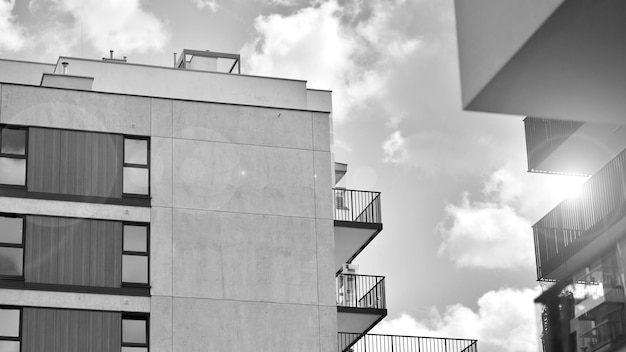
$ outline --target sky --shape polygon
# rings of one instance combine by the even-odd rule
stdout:
[[[537,307],[532,302],[540,291],[536,276],[531,226],[581,184],[581,178],[528,173],[522,117],[462,111],[453,0],[249,0],[148,0],[0,0],[0,58],[55,63],[59,55],[99,59],[115,49],[115,57],[128,56],[128,62],[172,66],[172,54],[185,48],[242,54],[242,73],[307,80],[308,87],[333,90],[334,159],[348,164],[347,188],[381,191],[384,229],[356,260],[361,274],[386,275],[388,315],[372,332],[391,334],[453,337],[478,339],[480,351],[539,351]]]

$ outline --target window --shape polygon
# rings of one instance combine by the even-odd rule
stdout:
[[[26,186],[27,142],[27,132],[26,128],[7,126],[2,126],[0,129],[0,184],[15,186]]]
[[[20,216],[7,214],[0,214],[0,277],[19,278],[23,277],[23,240],[24,218]]]
[[[122,317],[122,343],[121,352],[147,352],[149,345],[149,323],[148,316],[139,314],[124,314]]]
[[[129,223],[123,225],[123,240],[122,263],[122,284],[139,285],[144,286],[149,284],[149,229],[147,224],[133,224]]]
[[[0,352],[20,352],[21,330],[21,310],[20,308],[5,306],[0,306]]]
[[[127,195],[136,195],[145,196],[149,195],[149,140],[136,137],[124,137],[124,153],[123,176],[123,193]]]

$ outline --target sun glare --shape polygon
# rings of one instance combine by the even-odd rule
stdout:
[[[582,190],[584,184],[588,179],[588,177],[578,176],[559,175],[554,177],[554,181],[552,183],[551,188],[554,192],[556,196],[562,199],[575,198],[579,196]]]

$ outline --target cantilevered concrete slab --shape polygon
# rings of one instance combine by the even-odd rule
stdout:
[[[350,222],[340,221],[335,220],[335,262],[336,272],[340,271],[344,263],[351,263],[354,258],[369,244],[382,229],[382,224]]]
[[[552,173],[582,175],[592,175],[610,161],[620,152],[626,148],[626,126],[613,123],[600,123],[590,122],[584,123],[569,121],[538,119],[531,117],[524,119],[528,160],[528,171],[542,173]]]
[[[580,121],[626,122],[626,41],[623,36],[626,31],[626,1],[556,0],[456,0],[456,8],[463,101],[464,108],[470,110]]]

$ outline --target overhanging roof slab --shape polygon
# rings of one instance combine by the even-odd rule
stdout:
[[[534,0],[481,0],[475,1],[457,0],[456,4],[459,51],[464,107],[468,110],[581,121],[626,122],[626,41],[623,36],[626,31],[626,1],[599,1],[577,0],[552,1]],[[513,14],[514,4],[521,9],[519,17]],[[539,10],[533,13],[526,7],[537,6]],[[522,39],[527,33],[532,33],[526,40]],[[511,28],[520,29],[517,35]],[[501,44],[505,49],[497,49]],[[510,59],[505,58],[512,52]]]

